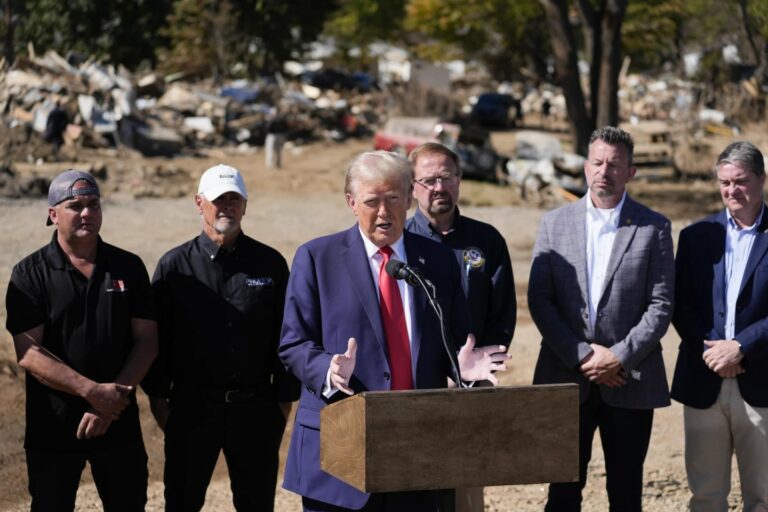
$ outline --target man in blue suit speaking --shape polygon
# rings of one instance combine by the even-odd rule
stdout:
[[[440,321],[429,307],[424,291],[394,279],[384,270],[389,259],[400,260],[432,282],[448,328],[448,345],[453,353],[466,335],[467,313],[456,261],[450,250],[426,238],[403,231],[411,199],[413,176],[410,162],[389,152],[366,152],[354,159],[347,170],[345,186],[346,202],[358,220],[350,229],[308,242],[297,250],[289,279],[279,353],[288,370],[298,377],[303,385],[285,471],[284,487],[303,496],[304,511],[437,511],[436,491],[366,494],[320,470],[320,411],[325,405],[362,391],[442,388],[447,386],[451,363],[442,341]],[[457,355],[463,381],[486,380],[496,381],[493,371],[506,369],[505,346],[474,348],[474,338],[471,334]]]
[[[718,157],[715,169],[725,210],[687,227],[680,234],[676,261],[677,277],[673,323],[682,340],[672,386],[672,398],[684,404],[685,448],[686,469],[691,492],[690,511],[727,511],[731,479],[731,461],[734,451],[738,464],[745,511],[768,510],[768,332],[768,218],[763,197],[765,178],[764,156],[750,142],[733,142]]]

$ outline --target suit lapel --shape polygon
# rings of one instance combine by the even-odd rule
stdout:
[[[410,289],[413,303],[411,323],[411,327],[412,331],[411,336],[412,341],[411,348],[412,352],[411,357],[414,371],[417,365],[420,348],[421,335],[423,331],[423,320],[427,312],[427,298],[425,292],[418,287],[413,287]],[[419,249],[418,245],[414,242],[413,235],[406,231],[404,234],[404,242],[408,266],[418,268],[422,268],[429,265],[429,261],[427,256],[423,255]]]
[[[620,213],[617,231],[614,240],[603,283],[602,289],[600,292],[600,301],[613,276],[616,272],[624,254],[626,253],[636,232],[638,223],[637,214],[639,213],[635,207],[635,203],[627,195],[625,201]]]
[[[739,297],[743,290],[746,282],[748,281],[768,249],[768,235],[765,230],[768,229],[768,222],[766,219],[765,210],[763,210],[763,214],[761,220],[756,230],[755,238],[752,249],[749,256],[743,277],[741,281],[739,292]]]
[[[589,303],[589,294],[587,266],[588,265],[587,256],[586,210],[589,197],[587,193],[582,199],[575,203],[572,214],[569,218],[572,220],[573,224],[569,231],[572,237],[569,246],[573,247],[576,252],[575,256],[577,261],[582,261],[584,264],[576,266],[576,273],[578,285],[585,305]]]
[[[381,316],[375,283],[374,284],[368,259],[358,226],[356,225],[346,232],[344,247],[342,249],[342,258],[348,272],[351,285],[355,291],[363,307],[375,333],[378,342],[386,355],[386,341],[381,320]]]
[[[714,266],[714,281],[715,285],[713,290],[715,303],[724,307],[725,301],[725,252],[726,244],[725,239],[727,235],[727,217],[724,209],[716,219],[722,227],[722,235],[716,244],[712,244],[717,248],[720,257]]]

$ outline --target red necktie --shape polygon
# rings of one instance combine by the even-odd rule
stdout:
[[[391,390],[413,389],[413,385],[410,344],[406,324],[403,305],[397,281],[384,270],[393,252],[390,246],[385,246],[379,250],[383,257],[379,272],[380,307],[383,326],[387,342],[392,380]]]

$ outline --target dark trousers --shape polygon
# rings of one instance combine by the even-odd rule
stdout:
[[[438,491],[408,491],[405,492],[374,493],[363,508],[358,510],[362,512],[437,512],[441,510],[438,504]],[[311,499],[303,496],[302,503],[304,512],[352,512],[351,510]]]
[[[545,512],[564,512],[579,511],[582,499],[581,493],[586,483],[588,464],[591,458],[592,443],[595,430],[599,429],[604,453],[606,472],[606,484],[610,512],[641,512],[642,506],[643,466],[650,440],[653,420],[653,410],[626,409],[607,405],[603,400],[597,385],[592,384],[586,401],[579,408],[579,481],[570,483],[554,483],[550,485]]]
[[[144,511],[147,498],[147,484],[148,480],[147,457],[143,444],[131,444],[105,450],[96,450],[85,453],[65,453],[34,450],[26,450],[29,482],[29,491],[32,498],[31,512],[69,512],[75,509],[76,496],[82,472],[86,462],[90,463],[94,482],[105,512],[115,512]]]
[[[230,477],[234,508],[239,511],[273,511],[280,443],[285,426],[285,420],[277,402],[257,397],[244,402],[230,403],[216,402],[204,397],[184,395],[172,398],[169,416],[165,431],[165,447],[166,461],[164,478],[166,511],[199,511],[204,504],[206,492],[220,452],[224,453]]]

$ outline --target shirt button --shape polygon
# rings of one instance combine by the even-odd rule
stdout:
[[[227,327],[232,327],[232,322],[228,322],[227,325]]]

